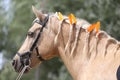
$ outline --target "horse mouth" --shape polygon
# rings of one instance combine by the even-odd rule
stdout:
[[[27,73],[30,71],[30,68],[25,66],[22,66],[20,68],[18,68],[17,72],[20,73],[20,72]],[[25,68],[25,69],[24,68]],[[24,69],[24,70],[23,70]]]
[[[30,71],[30,68],[28,67],[25,68],[25,66],[20,66],[19,68],[14,67],[15,71],[19,73],[23,71],[23,73],[28,73]],[[25,69],[24,68],[25,68]],[[24,70],[23,69],[24,69]]]
[[[28,73],[30,71],[30,67],[29,66],[25,66],[21,64],[22,65],[18,65],[17,61],[16,64],[15,62],[13,66],[15,70],[15,71],[19,73],[22,71],[23,71],[23,73]],[[23,70],[24,68],[24,71]]]

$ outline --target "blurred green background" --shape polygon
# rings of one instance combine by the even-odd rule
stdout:
[[[118,40],[120,40],[120,0],[0,0],[0,80],[15,80],[18,74],[16,73],[11,65],[11,61],[13,57],[17,51],[20,47],[26,36],[27,30],[32,26],[32,22],[35,18],[35,17],[32,11],[31,6],[33,5],[38,9],[40,9],[47,13],[54,13],[59,11],[63,13],[64,15],[68,15],[69,13],[73,13],[77,16],[76,17],[84,19],[91,23],[93,23],[97,21],[101,21],[101,29],[106,31],[108,34],[112,36]],[[56,58],[53,59],[45,62],[36,68],[32,70],[27,74],[23,75],[22,79],[20,80],[72,80],[72,79],[70,75],[60,59]]]

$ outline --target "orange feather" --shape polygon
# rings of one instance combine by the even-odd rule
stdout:
[[[75,17],[74,14],[71,14],[73,21],[73,23],[77,24],[75,23],[77,22]]]
[[[100,22],[99,20],[96,24],[96,28],[95,26],[96,30],[96,32],[97,34],[100,28]]]
[[[93,24],[86,30],[89,32],[90,32],[95,28],[95,24]]]
[[[72,18],[71,14],[67,17],[69,18],[70,24],[72,24]]]
[[[71,24],[75,23],[76,25],[76,21],[77,22],[75,17],[74,14],[71,13],[68,17],[70,22],[70,24]]]
[[[96,29],[96,33],[99,31],[100,27],[100,21],[99,21],[96,23],[91,25],[87,30],[89,32],[90,32],[95,29]]]

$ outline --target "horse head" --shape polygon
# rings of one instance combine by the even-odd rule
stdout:
[[[27,36],[24,42],[13,59],[12,65],[13,65],[16,71],[17,72],[21,72],[21,71],[26,65],[30,67],[25,70],[25,72],[27,72],[32,68],[41,63],[42,61],[50,59],[54,57],[58,56],[58,51],[56,47],[55,48],[56,44],[55,46],[54,41],[56,35],[55,30],[52,28],[55,27],[51,24],[54,24],[59,21],[58,20],[55,16],[50,16],[46,14],[44,14],[36,9],[35,7],[32,7],[32,9],[37,18],[33,21],[33,25],[28,31]],[[58,26],[57,24],[56,26]]]

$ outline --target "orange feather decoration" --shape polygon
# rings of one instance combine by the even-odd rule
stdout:
[[[75,25],[77,21],[76,20],[76,16],[75,18],[74,14],[71,13],[68,17],[71,25],[72,24],[74,23]]]
[[[89,32],[90,32],[95,29],[96,29],[96,32],[97,34],[100,28],[100,21],[99,21],[96,23],[91,25],[87,30]]]

